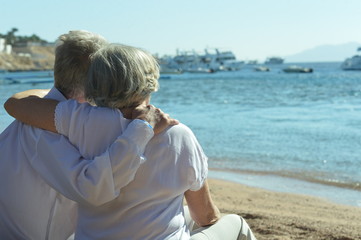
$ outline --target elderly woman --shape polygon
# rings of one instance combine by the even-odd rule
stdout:
[[[213,203],[207,184],[207,158],[192,131],[182,123],[171,127],[151,139],[147,146],[144,154],[146,161],[142,163],[132,181],[128,184],[119,189],[119,196],[108,202],[99,206],[84,204],[79,204],[78,226],[75,235],[75,239],[189,239],[191,234],[186,219],[182,199],[186,199],[190,214],[197,225],[203,227],[215,224],[215,227],[199,228],[191,238],[202,239],[209,234],[212,240],[216,235],[226,239],[255,239],[246,222],[241,218],[235,215],[228,215],[218,223],[226,225],[218,229],[216,223],[220,218],[219,210]],[[152,55],[140,49],[123,45],[111,44],[101,49],[92,56],[88,79],[85,88],[86,99],[92,104],[84,103],[79,103],[73,100],[57,103],[51,100],[41,99],[32,100],[12,98],[6,104],[7,111],[16,118],[26,123],[65,135],[79,150],[82,155],[88,157],[94,157],[98,154],[106,151],[108,146],[121,134],[129,123],[133,108],[142,104],[149,104],[151,93],[157,90],[158,86],[159,70],[158,64]],[[43,112],[41,116],[31,116],[38,108]]]

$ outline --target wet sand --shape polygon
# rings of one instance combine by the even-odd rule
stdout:
[[[258,240],[263,240],[308,239],[335,239],[340,240],[361,239],[361,207],[336,204],[320,198],[299,194],[283,193],[270,191],[222,180],[209,179],[209,184],[213,198],[222,213],[235,213],[243,217],[251,227]]]

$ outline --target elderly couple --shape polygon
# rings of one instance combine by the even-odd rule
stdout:
[[[244,219],[234,214],[222,216],[212,200],[207,182],[207,158],[192,131],[150,104],[150,94],[158,89],[159,66],[153,56],[141,49],[117,44],[110,44],[101,36],[85,31],[71,31],[60,36],[56,48],[54,72],[55,84],[51,90],[30,90],[16,94],[5,103],[6,110],[17,119],[0,136],[0,239],[32,239],[36,240],[96,239],[256,239]],[[183,205],[185,197],[187,207]]]

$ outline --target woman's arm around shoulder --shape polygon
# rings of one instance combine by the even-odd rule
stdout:
[[[47,90],[33,89],[34,90],[29,90],[15,94],[11,97],[5,102],[4,107],[8,113],[10,115],[16,119],[26,124],[43,129],[57,133],[54,121],[54,114],[56,106],[58,103],[58,101],[50,99],[43,99],[42,97],[48,92]]]

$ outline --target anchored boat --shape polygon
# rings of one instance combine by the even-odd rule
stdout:
[[[361,55],[359,54],[357,54],[350,58],[348,58],[342,63],[341,68],[344,70],[361,70]],[[357,50],[357,51],[361,51],[361,47],[360,46]]]
[[[311,68],[309,68],[293,65],[283,69],[284,72],[287,73],[312,73],[313,71],[313,69]]]

